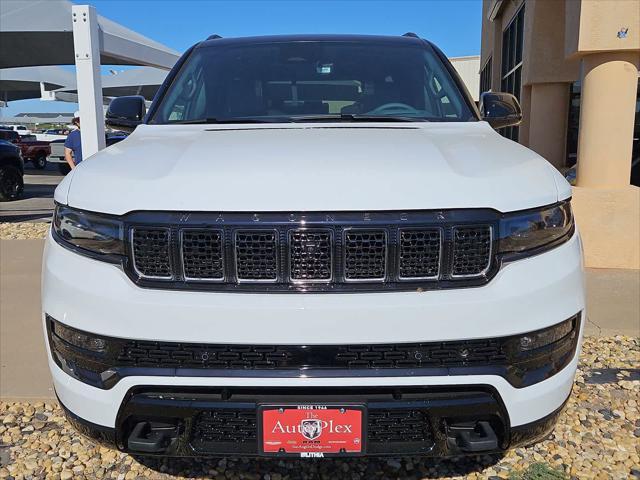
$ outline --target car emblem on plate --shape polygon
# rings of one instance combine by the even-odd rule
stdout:
[[[302,249],[308,254],[314,254],[316,251],[320,246],[320,242],[316,240],[311,240],[307,239],[302,241]]]
[[[322,424],[321,420],[315,419],[305,419],[301,421],[301,432],[304,437],[310,440],[314,440],[320,436],[322,432]]]

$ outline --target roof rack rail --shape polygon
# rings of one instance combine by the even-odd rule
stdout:
[[[416,33],[412,32],[407,32],[402,35],[404,37],[406,37],[419,38],[419,37]]]
[[[207,40],[211,40],[220,39],[223,37],[217,34],[213,34],[208,37],[207,36]]]

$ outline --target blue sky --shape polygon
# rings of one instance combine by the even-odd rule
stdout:
[[[476,55],[480,50],[481,16],[481,0],[250,0],[154,0],[78,0],[74,2],[95,5],[99,14],[181,52],[193,44],[214,33],[227,37],[254,35],[296,33],[348,33],[396,35],[411,31],[434,42],[449,56]],[[24,111],[72,111],[76,109],[75,104],[26,100],[12,103],[2,113],[7,116]]]

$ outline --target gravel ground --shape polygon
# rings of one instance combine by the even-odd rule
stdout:
[[[137,458],[98,446],[76,433],[65,420],[61,411],[55,403],[0,403],[0,479],[57,479],[110,478],[119,480],[185,478],[290,480],[303,479],[391,479],[472,478],[548,479],[617,479],[640,478],[640,371],[640,340],[619,336],[586,339],[573,394],[553,434],[546,440],[532,447],[510,451],[503,458],[487,456],[440,460],[418,458],[292,461],[278,461],[259,459],[160,460]]]
[[[0,239],[4,240],[9,239],[15,240],[28,239],[44,239],[48,231],[50,224],[42,222],[31,223],[25,222],[0,222]]]

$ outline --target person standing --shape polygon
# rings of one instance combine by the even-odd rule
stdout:
[[[72,120],[73,125],[75,125],[76,129],[70,132],[65,141],[64,144],[65,159],[69,165],[71,169],[75,168],[82,160],[82,151],[79,112],[76,111]]]

